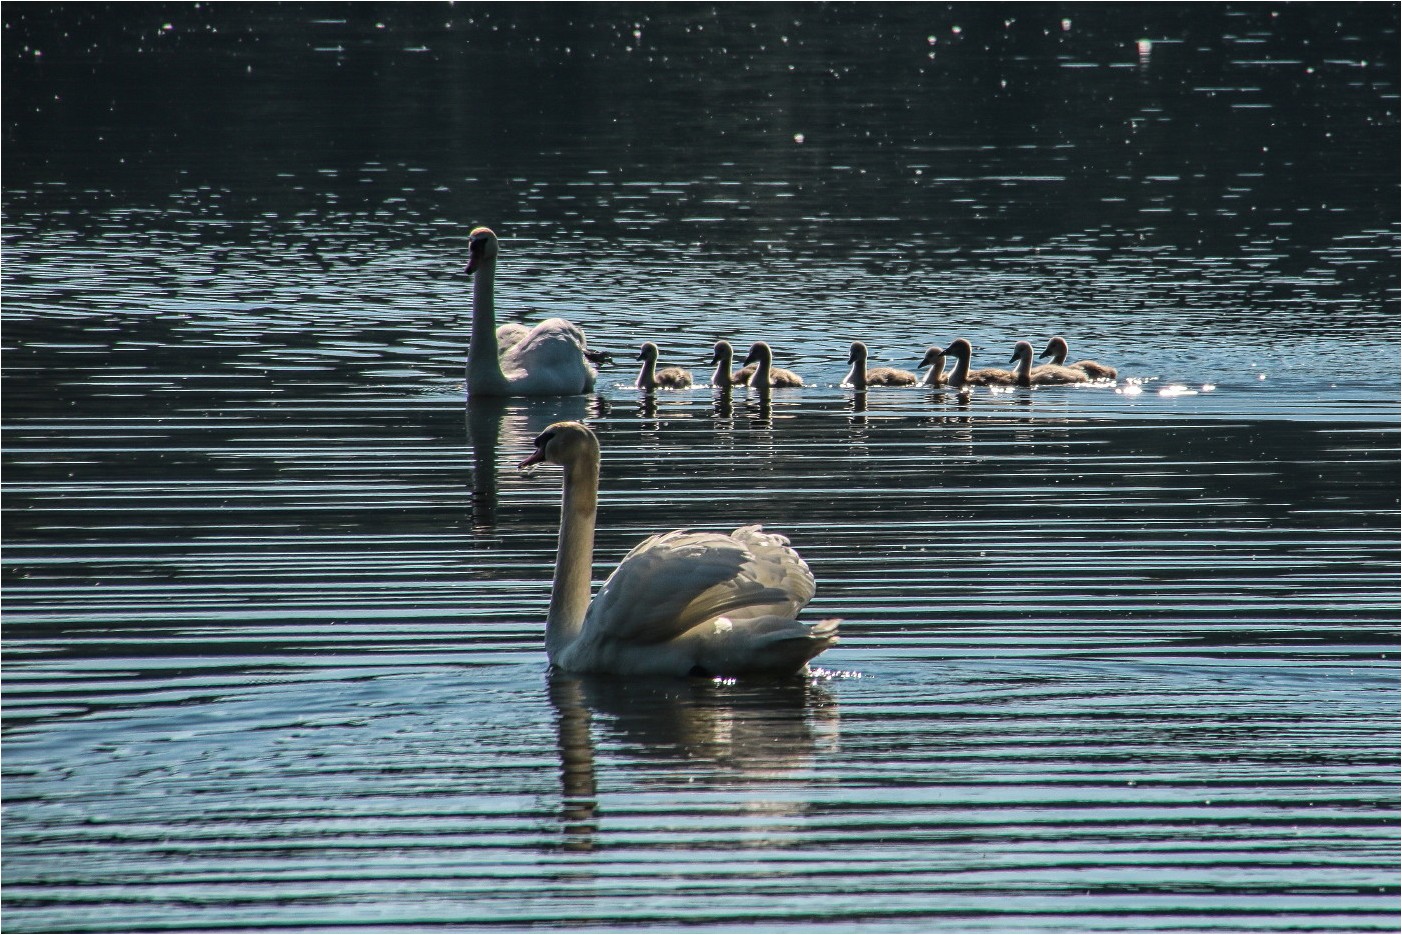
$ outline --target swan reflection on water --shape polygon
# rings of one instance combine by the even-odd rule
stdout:
[[[793,798],[793,783],[821,757],[837,752],[840,744],[840,719],[836,698],[814,677],[755,682],[703,679],[615,679],[586,677],[552,670],[548,675],[548,694],[556,713],[562,788],[561,829],[565,850],[594,850],[601,816],[597,790],[599,770],[624,771],[652,786],[691,788],[703,776],[707,787],[728,786],[755,790],[757,796],[744,802],[744,811],[786,821],[809,812],[809,803]],[[769,787],[785,790],[782,799],[765,799],[761,791]],[[609,750],[606,762],[600,763],[598,749]]]
[[[606,399],[598,394],[552,397],[469,397],[466,410],[467,433],[472,455],[472,516],[474,530],[485,531],[495,527],[498,492],[497,476],[499,452],[504,449],[508,455],[530,446],[531,440],[552,423],[563,420],[582,420],[607,416],[610,407]]]

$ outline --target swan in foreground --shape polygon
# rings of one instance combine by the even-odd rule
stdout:
[[[1082,371],[1092,380],[1103,379],[1115,379],[1118,372],[1116,368],[1091,360],[1082,360],[1069,365],[1064,362],[1069,352],[1068,344],[1062,336],[1055,336],[1049,342],[1043,353],[1039,356],[1043,358],[1052,357],[1051,365],[1066,366]]]
[[[888,367],[866,368],[868,349],[862,341],[852,342],[848,359],[851,369],[842,382],[841,386],[850,386],[860,391],[870,386],[910,386],[917,382],[916,376],[911,372]]]
[[[947,377],[944,371],[946,358],[946,351],[938,346],[930,346],[918,366],[923,367],[928,367],[926,374],[920,385],[935,387],[945,386],[947,382]]]
[[[680,530],[653,536],[632,549],[590,602],[590,593],[601,453],[595,433],[577,421],[552,424],[534,440],[535,451],[519,464],[522,469],[544,462],[564,467],[560,536],[546,627],[546,650],[553,666],[570,672],[623,675],[732,676],[751,674],[793,674],[806,670],[807,662],[837,642],[838,619],[827,619],[808,627],[795,618],[816,592],[813,574],[783,536],[764,533],[759,525],[742,527],[731,534]]]
[[[958,338],[949,344],[944,350],[947,355],[955,358],[955,363],[947,378],[947,385],[957,389],[962,389],[971,385],[1016,385],[1018,376],[1015,372],[997,368],[970,369],[972,347],[966,339]]]
[[[692,384],[692,376],[690,372],[680,367],[667,367],[659,370],[656,366],[660,351],[654,342],[646,342],[642,346],[638,357],[643,363],[635,384],[639,389],[652,390],[657,388],[680,389],[689,388]]]
[[[473,324],[467,364],[467,393],[473,396],[559,396],[586,393],[593,389],[597,374],[586,358],[586,343],[582,329],[561,317],[549,319],[530,329],[513,324],[498,329],[495,321],[494,282],[499,240],[490,228],[478,227],[469,233],[469,260],[465,271],[473,277]]]
[[[1029,341],[1017,341],[1011,361],[1018,363],[1015,372],[1017,386],[1028,387],[1035,385],[1086,383],[1090,379],[1083,370],[1055,365],[1044,365],[1033,368],[1033,348]]]
[[[772,367],[772,350],[766,342],[757,342],[752,345],[744,363],[753,371],[748,381],[749,386],[762,388],[773,387],[804,387],[803,379],[792,371],[782,368]]]

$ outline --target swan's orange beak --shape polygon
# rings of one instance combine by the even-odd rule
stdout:
[[[545,456],[543,448],[538,448],[518,464],[518,470],[523,470],[534,465],[541,463],[545,460]]]

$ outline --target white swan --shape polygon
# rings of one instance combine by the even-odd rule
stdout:
[[[849,386],[859,391],[865,390],[869,386],[908,386],[916,384],[917,378],[913,373],[889,367],[882,367],[867,369],[868,350],[864,342],[858,341],[851,344],[848,362],[852,367],[842,381],[841,386]]]
[[[473,396],[559,396],[585,393],[593,390],[596,374],[586,358],[586,342],[582,330],[569,321],[559,318],[548,319],[531,329],[511,324],[497,328],[495,320],[494,283],[498,246],[497,236],[487,227],[477,227],[469,233],[469,260],[465,271],[473,277],[473,325],[467,365],[467,393]]]
[[[925,378],[920,383],[924,386],[941,387],[946,385],[947,377],[944,371],[946,358],[945,350],[937,346],[930,346],[918,366],[923,367],[928,367]]]
[[[600,459],[599,442],[592,431],[578,422],[558,422],[535,438],[535,451],[520,463],[521,469],[544,462],[564,467],[561,524],[551,598],[546,621],[546,651],[553,666],[571,672],[624,675],[727,676],[762,673],[791,674],[805,670],[808,661],[837,642],[838,619],[824,620],[810,627],[795,619],[816,591],[812,573],[783,536],[763,533],[760,526],[745,526],[730,534],[679,530],[651,537],[629,552],[590,602]]]
[[[1105,379],[1112,380],[1116,378],[1118,372],[1116,368],[1091,360],[1082,360],[1069,365],[1064,362],[1069,352],[1068,344],[1063,337],[1057,336],[1051,339],[1043,353],[1039,356],[1043,358],[1052,357],[1051,365],[1066,366],[1083,371],[1092,380]]]
[[[1017,365],[1015,372],[1016,384],[1021,387],[1028,387],[1036,385],[1084,383],[1090,379],[1083,370],[1051,364],[1033,367],[1033,348],[1029,341],[1017,341],[1011,361],[1015,361]]]
[[[1017,385],[1017,376],[1015,372],[997,368],[970,369],[972,347],[966,339],[958,338],[948,344],[945,350],[947,355],[955,358],[955,363],[946,380],[948,386],[961,390],[971,385]]]
[[[638,357],[643,363],[635,384],[639,389],[652,390],[657,388],[682,389],[692,387],[692,376],[690,372],[680,367],[667,367],[659,370],[656,365],[660,352],[658,346],[652,342],[646,342],[642,346]]]
[[[753,365],[752,372],[748,380],[749,386],[762,388],[775,387],[788,388],[804,386],[802,378],[792,371],[782,368],[772,367],[772,350],[766,342],[756,342],[752,346],[744,362],[748,366]]]

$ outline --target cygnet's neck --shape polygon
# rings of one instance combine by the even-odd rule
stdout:
[[[945,385],[946,381],[944,370],[946,360],[945,355],[937,355],[930,366],[923,382],[925,386],[941,386]]]
[[[549,658],[553,661],[578,637],[590,604],[592,565],[599,481],[599,457],[597,453],[587,453],[563,466],[565,472],[559,537],[551,599],[546,621],[546,645]]]
[[[723,349],[717,352],[717,359],[716,368],[712,378],[712,385],[717,386],[731,386],[731,368],[733,364],[733,352]]]
[[[636,386],[645,389],[652,389],[656,387],[656,365],[657,361],[656,357],[648,356],[644,359],[636,382]]]
[[[849,385],[856,390],[863,390],[867,387],[866,376],[866,368],[867,360],[865,354],[858,353],[853,356],[851,368],[843,383]]]
[[[749,386],[763,390],[769,390],[771,382],[772,358],[767,354],[758,354],[756,360],[756,368],[749,381]]]
[[[946,380],[947,385],[956,388],[962,388],[967,381],[970,361],[968,356],[960,354],[955,354],[955,363]]]

